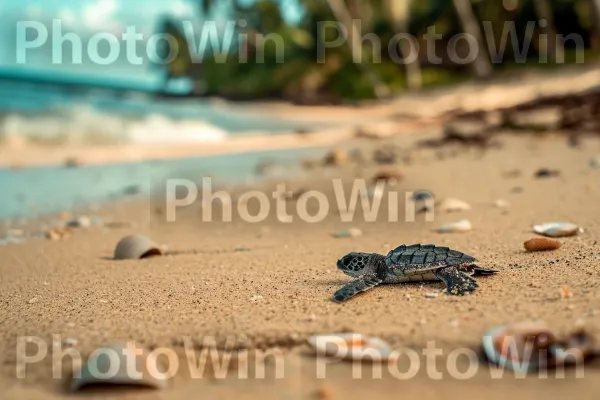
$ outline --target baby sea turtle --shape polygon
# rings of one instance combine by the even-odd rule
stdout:
[[[342,302],[360,293],[368,290],[382,283],[397,283],[423,281],[436,281],[440,280],[446,283],[447,294],[463,295],[473,291],[479,286],[472,276],[485,275],[492,275],[498,271],[481,268],[473,264],[477,260],[471,256],[451,249],[447,247],[441,247],[429,244],[425,245],[416,244],[410,246],[402,245],[392,250],[385,256],[373,253],[350,253],[338,260],[336,267],[348,275],[356,278],[337,291],[332,298],[337,302]]]

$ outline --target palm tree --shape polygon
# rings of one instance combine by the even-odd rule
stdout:
[[[351,14],[343,0],[326,0],[334,16],[339,23],[346,28],[349,36],[347,42],[348,45],[352,54],[362,54],[362,42],[360,39],[360,33],[354,22]],[[370,65],[359,59],[358,65],[371,86],[376,97],[381,98],[385,98],[391,96],[391,91],[388,86],[381,81]]]
[[[475,38],[478,44],[478,49],[477,56],[472,65],[475,75],[479,78],[486,78],[490,76],[492,72],[492,63],[484,50],[485,46],[481,29],[472,7],[471,0],[453,0],[454,7],[456,11],[464,32]]]
[[[545,20],[546,24],[543,28],[548,40],[546,49],[544,49],[543,45],[540,46],[542,50],[549,54],[553,61],[564,61],[564,51],[563,44],[559,42],[554,22],[553,12],[550,4],[548,0],[533,0],[536,12],[540,20]]]
[[[408,33],[411,4],[411,0],[387,0],[387,7],[393,28],[396,34],[401,33]],[[418,55],[418,47],[416,50],[413,45],[406,40],[402,40],[398,46],[404,60],[408,60],[409,56],[413,51],[417,51],[417,58],[412,62],[406,64],[407,87],[411,90],[419,90],[422,86],[422,80],[421,67]]]

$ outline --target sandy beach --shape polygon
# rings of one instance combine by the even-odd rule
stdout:
[[[447,398],[554,398],[572,396],[594,399],[600,389],[598,363],[587,364],[583,379],[568,371],[565,378],[490,378],[490,367],[481,361],[473,378],[459,380],[447,357],[457,348],[479,350],[482,335],[492,327],[525,320],[542,319],[558,332],[565,333],[581,327],[600,338],[599,294],[600,170],[591,168],[589,160],[600,153],[600,139],[589,137],[573,148],[561,133],[542,135],[505,132],[494,139],[499,145],[485,150],[458,145],[429,148],[417,145],[428,135],[398,135],[380,140],[345,139],[336,148],[361,151],[363,161],[341,160],[340,165],[312,167],[298,178],[266,182],[260,186],[223,188],[216,183],[213,190],[226,190],[234,202],[232,222],[221,221],[221,208],[215,200],[212,222],[202,222],[202,201],[178,208],[175,222],[167,222],[165,198],[143,198],[105,206],[94,214],[105,220],[105,227],[80,228],[61,241],[38,239],[0,247],[2,290],[0,294],[0,349],[3,359],[0,386],[4,399],[47,399],[64,397],[67,377],[52,379],[52,356],[27,366],[24,379],[17,379],[17,339],[24,334],[39,337],[50,346],[56,333],[84,355],[113,340],[133,340],[147,348],[170,348],[179,356],[179,368],[165,390],[123,394],[119,392],[105,393],[106,398],[172,399],[204,398],[325,399],[390,397]],[[332,294],[350,279],[336,268],[336,261],[347,252],[360,251],[384,254],[399,244],[430,243],[451,247],[475,256],[481,266],[500,271],[494,276],[479,278],[480,288],[470,296],[458,297],[442,294],[443,283],[382,285],[339,305],[330,301]],[[380,380],[371,378],[371,366],[364,368],[362,379],[353,379],[351,363],[327,363],[325,378],[318,379],[319,364],[305,342],[311,334],[355,332],[381,337],[397,349],[410,348],[420,354],[431,340],[442,352],[437,365],[442,379],[433,379],[424,359],[413,379],[399,379],[385,370]],[[223,355],[229,338],[234,338],[238,349],[277,351],[282,357],[283,377],[276,377],[278,363],[267,363],[266,379],[240,379],[234,366],[221,380],[209,370],[199,379],[189,372],[186,349],[199,352],[212,337]],[[330,209],[319,223],[303,222],[293,198],[286,203],[294,222],[280,222],[273,199],[265,220],[252,224],[237,213],[236,201],[252,188],[270,197],[280,183],[296,193],[312,189],[324,194]],[[394,186],[388,186],[375,221],[367,221],[359,204],[352,222],[343,222],[332,180],[342,179],[347,199],[354,180],[365,178],[369,185],[374,175],[386,168],[400,168],[404,178]],[[439,199],[453,196],[469,203],[472,209],[456,213],[436,212],[433,222],[418,213],[414,222],[405,222],[405,192],[428,189]],[[530,230],[533,224],[557,221],[572,222],[586,229],[581,235],[562,239],[559,250],[527,254],[522,243],[536,235]],[[122,236],[134,233],[145,234],[167,248],[165,256],[129,261],[112,261],[114,246]],[[402,153],[395,165],[383,166],[372,162],[373,151],[396,147]],[[440,234],[434,230],[443,224],[468,218],[474,227],[466,233]],[[399,222],[390,221],[388,192],[399,193]],[[334,238],[332,233],[351,226],[364,232],[360,237]],[[534,178],[540,167],[561,171],[557,177]],[[318,202],[310,200],[305,208],[310,216],[319,214]],[[463,374],[469,367],[468,358],[461,356],[455,364]],[[493,203],[501,198],[510,205],[499,209]],[[563,299],[560,288],[568,288],[573,297]],[[250,202],[249,213],[256,216],[257,204]],[[439,292],[436,298],[425,297],[429,292]]]

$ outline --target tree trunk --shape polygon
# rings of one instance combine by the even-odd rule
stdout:
[[[414,46],[406,40],[402,40],[398,46],[404,60],[407,60],[410,55],[413,51],[417,51],[417,58],[412,62],[405,64],[407,85],[409,90],[419,90],[422,86],[422,77],[421,68],[418,51],[418,48],[414,48]],[[393,27],[396,34],[403,33],[408,33],[410,13],[411,0],[386,0]]]
[[[461,23],[464,32],[474,37],[477,41],[479,50],[476,58],[472,64],[473,70],[478,78],[486,78],[490,76],[493,68],[490,60],[485,50],[485,43],[483,39],[483,35],[477,19],[473,11],[470,0],[453,0],[454,6]]]
[[[546,52],[550,57],[552,61],[564,62],[564,51],[563,44],[559,42],[554,22],[552,9],[548,0],[533,0],[537,15],[541,19],[545,20],[547,24],[544,28],[542,28],[548,39]]]
[[[589,5],[590,5],[591,25],[590,40],[591,44],[591,48],[595,51],[600,50],[600,0],[590,0]]]
[[[346,28],[349,37],[347,42],[352,54],[362,54],[362,44],[359,30],[357,28],[353,22],[351,15],[343,0],[327,0],[328,3],[335,17],[340,24]],[[363,74],[372,87],[377,98],[385,98],[390,96],[391,94],[389,87],[382,82],[370,65],[360,60],[358,64]]]

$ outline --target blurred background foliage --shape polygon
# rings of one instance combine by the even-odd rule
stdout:
[[[303,104],[332,103],[358,99],[381,98],[411,90],[457,82],[467,79],[485,79],[506,71],[517,73],[524,68],[551,68],[581,60],[592,61],[600,51],[600,0],[305,0],[301,0],[304,14],[298,23],[288,23],[282,16],[280,0],[259,0],[247,4],[239,0],[232,0],[231,21],[238,21],[235,39],[241,34],[248,39],[234,42],[225,59],[217,60],[209,50],[202,60],[190,58],[189,43],[179,21],[166,18],[162,23],[162,29],[176,37],[180,48],[177,58],[168,65],[170,77],[190,77],[197,85],[196,95],[217,96],[238,100],[263,99],[283,99]],[[453,62],[449,45],[451,38],[460,33],[472,34],[482,50],[472,62],[466,65]],[[348,40],[344,45],[327,49],[324,62],[318,62],[319,50],[325,40],[336,40],[337,30],[323,28],[323,21],[334,21],[347,28],[349,38],[374,33],[381,41],[381,52],[370,41]],[[399,33],[409,33],[417,39],[419,52],[413,63],[395,62],[388,51],[392,38]],[[433,26],[442,39],[436,40],[435,53],[441,60],[437,64],[428,54],[425,36]],[[496,48],[500,47],[505,29],[508,37],[505,54],[500,62],[493,62],[488,44],[491,39]],[[391,48],[402,57],[410,53],[410,43],[404,40]],[[199,0],[198,6],[208,16],[219,0]],[[583,48],[577,48],[575,40],[554,40],[558,35],[577,34],[582,40]],[[464,58],[469,52],[463,39],[456,48],[456,54]],[[526,58],[518,59],[514,46],[521,48],[529,43]],[[353,62],[352,53],[363,52],[362,62]],[[511,39],[508,29],[513,22],[516,42]],[[352,29],[352,20],[360,22],[360,33]],[[278,48],[283,48],[283,56],[278,56]],[[261,37],[266,38],[262,47]],[[269,40],[276,35],[280,39]]]

